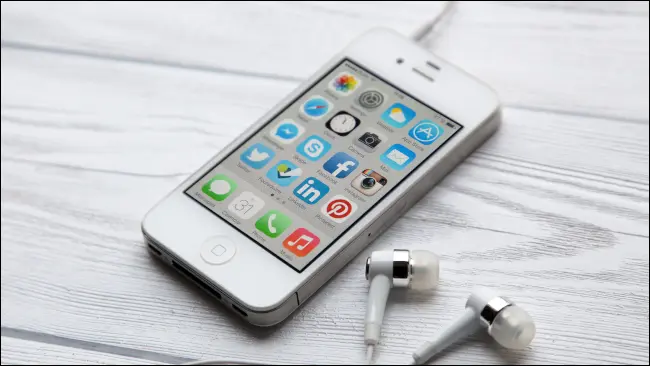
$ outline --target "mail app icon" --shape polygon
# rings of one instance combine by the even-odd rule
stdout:
[[[395,144],[386,150],[386,151],[380,158],[382,162],[392,169],[397,170],[402,170],[410,163],[415,159],[416,154],[404,146],[400,144]]]

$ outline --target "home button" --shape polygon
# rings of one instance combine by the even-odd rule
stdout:
[[[201,257],[206,263],[217,265],[226,263],[236,254],[236,245],[229,239],[222,236],[216,236],[208,239],[203,243],[201,250]]]

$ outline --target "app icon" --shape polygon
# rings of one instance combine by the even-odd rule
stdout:
[[[262,209],[266,203],[262,199],[256,196],[251,192],[245,191],[238,196],[232,201],[227,209],[242,219],[249,219]]]
[[[333,91],[341,95],[346,96],[352,93],[360,86],[361,82],[358,77],[350,73],[346,72],[342,72],[335,78],[329,83],[329,88]]]
[[[414,160],[416,154],[412,151],[400,144],[394,144],[380,157],[381,161],[391,168],[395,170],[401,170],[407,166],[410,162]]]
[[[287,237],[283,242],[283,247],[299,257],[303,257],[310,253],[320,242],[319,237],[304,228],[299,228]]]
[[[351,186],[363,194],[367,196],[371,196],[378,192],[382,188],[387,184],[387,179],[378,173],[373,170],[369,169],[364,169],[361,174],[360,174],[351,182]]]
[[[321,207],[321,213],[333,221],[337,223],[341,223],[347,220],[356,210],[358,206],[353,202],[345,197],[341,195],[336,195],[325,204]]]
[[[358,165],[358,161],[349,155],[343,152],[338,152],[325,162],[323,169],[337,178],[344,178],[348,176]]]
[[[380,106],[384,102],[384,98],[383,94],[376,90],[367,90],[361,93],[357,101],[360,106],[367,109],[374,109]]]
[[[246,150],[242,154],[240,158],[246,164],[255,169],[259,169],[263,167],[274,157],[275,153],[272,149],[260,143],[257,143]]]
[[[332,103],[323,97],[317,95],[310,98],[302,105],[301,110],[302,114],[313,119],[319,119],[321,118],[330,111],[332,107]]]
[[[376,131],[371,129],[364,133],[360,136],[354,140],[354,144],[367,152],[373,152],[379,144],[383,141],[385,141],[385,137]]]
[[[326,123],[326,127],[330,130],[341,136],[346,136],[360,124],[360,120],[347,112],[341,111],[333,117]]]
[[[443,133],[443,128],[437,124],[429,120],[423,120],[409,130],[409,136],[413,138],[423,145],[429,145],[436,141]]]
[[[234,181],[225,175],[221,174],[215,176],[207,182],[202,186],[202,192],[217,201],[223,201],[236,189],[237,185]]]
[[[381,117],[384,122],[394,127],[401,128],[404,126],[414,118],[416,114],[413,110],[400,103],[395,103],[384,112]]]
[[[291,219],[287,216],[276,210],[271,210],[262,217],[256,221],[255,227],[260,231],[269,237],[274,238],[279,236],[289,227],[291,223]]]
[[[312,161],[316,161],[326,153],[331,148],[331,144],[326,141],[322,138],[316,135],[313,135],[308,138],[298,145],[297,150],[300,154]]]
[[[291,162],[287,160],[283,160],[269,170],[266,176],[271,180],[277,184],[281,186],[287,186],[297,179],[302,174],[302,170],[297,166]]]
[[[287,119],[282,121],[275,126],[270,132],[270,136],[275,140],[283,144],[289,144],[296,140],[305,130],[305,128],[291,119]]]
[[[310,177],[306,179],[295,188],[293,192],[295,196],[299,198],[306,203],[311,205],[316,203],[324,196],[329,192],[329,187],[314,177]]]

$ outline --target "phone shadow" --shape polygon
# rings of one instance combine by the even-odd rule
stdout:
[[[206,322],[211,322],[217,327],[230,327],[239,331],[244,331],[250,336],[262,340],[267,338],[282,328],[286,320],[276,325],[265,327],[256,326],[251,324],[246,321],[231,308],[231,304],[222,301],[205,290],[198,284],[183,275],[152,255],[149,255],[150,259],[154,267],[161,272],[161,276],[169,277],[175,285],[189,292],[191,299],[210,308],[213,308],[223,315],[216,320],[212,320],[206,319]]]

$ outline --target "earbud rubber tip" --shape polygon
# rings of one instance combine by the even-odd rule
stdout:
[[[437,287],[439,279],[439,260],[438,256],[431,252],[426,250],[411,250],[412,272],[412,277],[410,285],[410,288],[421,291],[433,289]]]
[[[524,309],[516,305],[511,305],[502,310],[497,316],[489,329],[489,333],[498,343],[507,348],[512,349],[522,349],[527,347],[535,337],[536,329],[533,319]]]

